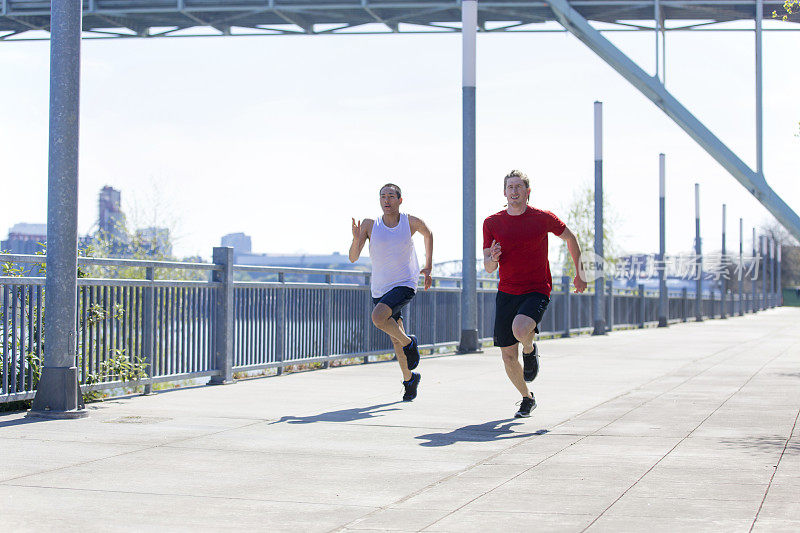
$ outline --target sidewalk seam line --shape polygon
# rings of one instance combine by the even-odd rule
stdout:
[[[794,423],[789,432],[789,436],[786,441],[774,469],[755,517],[749,531],[752,532],[755,526],[767,497],[773,481],[776,474],[794,433],[794,431],[797,426],[798,418],[800,418],[800,409],[795,418]]]
[[[589,524],[580,532],[583,533],[593,526],[600,518],[618,502],[634,487],[683,442],[687,439],[711,417],[748,384],[769,364],[783,355],[789,350],[789,346],[782,351],[767,361],[740,386],[737,390],[732,393],[718,406],[710,413],[694,428],[668,451],[641,476],[604,510]]]
[[[579,439],[545,458],[529,468],[522,471],[482,494],[476,497],[422,528],[418,531],[423,531],[478,499],[536,467],[558,454],[588,437],[612,424],[628,414],[648,403],[670,392],[713,368],[738,355],[738,352],[697,372],[671,388],[643,401],[637,405],[588,435],[584,435]],[[436,486],[462,474],[496,457],[543,435],[535,435],[522,439],[511,446],[487,457],[455,473],[451,474],[408,495],[343,525],[332,529],[331,532],[342,531],[350,525],[366,518],[375,513],[408,500]],[[636,390],[640,389],[696,363],[704,361],[732,349],[740,346],[728,346],[703,357],[698,358],[686,363],[677,369],[665,373],[587,409],[553,426],[554,429],[591,411],[625,396]],[[758,341],[772,334],[766,334],[760,337],[746,341],[743,345]],[[778,330],[787,329],[788,326]]]

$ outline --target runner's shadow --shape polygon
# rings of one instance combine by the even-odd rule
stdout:
[[[382,413],[399,410],[398,408],[384,409],[389,406],[401,403],[400,401],[390,403],[380,404],[372,406],[334,411],[306,417],[284,416],[270,424],[286,423],[297,424],[304,424],[318,422],[349,422],[382,416]]]
[[[514,421],[517,419],[506,419],[493,421],[480,424],[463,426],[447,433],[433,433],[414,437],[426,441],[420,443],[421,446],[430,447],[448,446],[458,442],[485,442],[523,438],[546,434],[549,430],[541,429],[532,433],[517,433],[512,428],[524,423]]]

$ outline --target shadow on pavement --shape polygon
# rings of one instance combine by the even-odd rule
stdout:
[[[398,401],[390,403],[380,404],[366,407],[339,410],[306,417],[284,416],[270,424],[286,423],[297,424],[303,424],[317,422],[348,422],[377,417],[386,412],[398,410],[398,408],[384,409],[386,407],[398,404],[403,402]]]
[[[549,430],[543,429],[530,433],[517,433],[511,428],[524,424],[514,419],[507,419],[487,422],[482,424],[467,425],[447,433],[433,433],[414,437],[426,441],[420,443],[421,446],[432,447],[447,446],[459,442],[486,442],[524,438],[546,434]]]
[[[33,423],[47,421],[47,419],[41,418],[24,418],[3,419],[11,416],[22,414],[19,412],[14,412],[7,415],[0,415],[0,428],[10,427],[20,425],[32,424]]]
[[[787,445],[787,436],[775,435],[773,436],[759,436],[740,438],[726,438],[721,440],[722,444],[731,447],[737,447],[744,448],[760,452],[765,452],[777,454],[783,453],[786,455],[800,455],[800,443],[795,439],[791,439]]]

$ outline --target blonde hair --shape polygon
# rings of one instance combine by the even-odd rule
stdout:
[[[508,179],[514,177],[520,178],[525,184],[527,188],[530,188],[530,181],[526,174],[519,170],[511,170],[504,178],[504,190],[506,186]]]

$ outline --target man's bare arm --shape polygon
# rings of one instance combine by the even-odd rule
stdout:
[[[352,218],[352,229],[353,239],[349,251],[349,260],[353,263],[357,261],[369,236],[373,221],[370,219],[365,219],[361,222],[357,222]]]
[[[583,292],[587,286],[580,261],[581,249],[576,237],[567,226],[564,230],[558,237],[566,242],[577,273],[573,281],[577,293]]]
[[[419,232],[423,236],[426,253],[426,258],[425,267],[420,272],[425,276],[424,287],[426,291],[432,284],[432,276],[431,278],[433,264],[432,260],[433,250],[433,235],[432,233],[423,220],[413,216],[409,216],[409,223],[412,237],[415,232]]]

